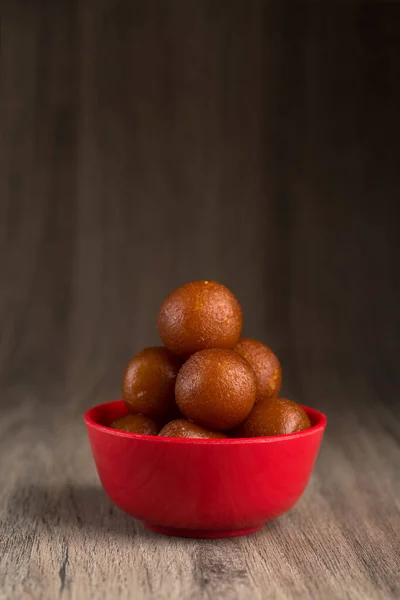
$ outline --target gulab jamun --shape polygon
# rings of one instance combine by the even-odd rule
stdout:
[[[176,289],[163,301],[158,317],[158,328],[161,339],[167,348],[173,353],[186,358],[192,354],[201,350],[211,348],[231,349],[238,342],[242,328],[242,311],[239,303],[231,291],[221,284],[213,281],[195,281],[186,284]]]
[[[162,419],[175,409],[174,393],[176,377],[181,366],[181,361],[167,349],[163,347],[150,347],[143,350],[131,359],[126,368],[123,377],[123,386],[122,393],[124,402],[131,413],[139,413],[151,418]]]
[[[135,415],[131,414],[121,418],[113,422],[110,426],[111,428],[116,429],[122,431],[140,434],[151,435],[158,435],[160,427],[156,422],[149,418],[139,414]]]
[[[243,438],[270,436],[294,433],[312,427],[308,416],[300,405],[290,400],[282,398],[276,398],[259,401],[254,407],[245,421],[239,428],[238,435]]]
[[[279,394],[282,382],[282,370],[280,362],[278,358],[271,349],[257,340],[246,338],[241,338],[234,348],[234,350],[247,360],[253,368],[255,373],[257,389],[256,403],[265,399],[276,398]]]
[[[196,353],[189,358],[182,367],[177,377],[175,390],[176,402],[182,413],[189,419],[204,428],[216,431],[225,431],[233,428],[246,419],[254,405],[256,397],[256,383],[254,371],[248,362],[233,350],[215,349],[207,349]]]
[[[218,432],[209,431],[191,422],[184,419],[177,419],[169,423],[159,432],[158,436],[181,438],[187,438],[222,439],[227,437],[223,434]]]

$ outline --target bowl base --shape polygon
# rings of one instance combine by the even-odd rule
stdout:
[[[210,530],[202,529],[198,530],[174,528],[165,527],[145,522],[144,524],[146,528],[154,532],[165,535],[172,536],[190,538],[204,538],[208,539],[213,538],[226,538],[242,536],[254,533],[260,530],[263,526],[263,524],[253,527],[235,530]]]

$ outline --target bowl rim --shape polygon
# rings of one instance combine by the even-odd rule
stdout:
[[[300,405],[315,423],[309,428],[295,433],[261,437],[245,438],[202,439],[196,438],[177,438],[161,436],[156,436],[120,431],[98,423],[94,418],[94,414],[98,409],[115,404],[123,405],[123,400],[115,400],[108,402],[102,403],[92,407],[84,413],[84,421],[87,428],[91,428],[107,435],[142,441],[147,442],[170,444],[213,445],[244,445],[278,443],[309,436],[321,431],[323,432],[327,423],[327,418],[325,414],[317,410],[302,404]]]

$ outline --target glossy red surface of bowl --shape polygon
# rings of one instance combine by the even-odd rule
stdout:
[[[262,527],[265,522],[275,518],[289,510],[301,496],[309,480],[319,449],[326,424],[326,417],[318,411],[304,407],[312,423],[311,428],[295,434],[247,439],[184,439],[150,436],[121,432],[106,426],[128,413],[122,400],[98,405],[85,413],[85,421],[98,473],[105,491],[117,506],[134,517],[143,520],[147,527],[161,533],[193,537],[226,537],[251,533]]]

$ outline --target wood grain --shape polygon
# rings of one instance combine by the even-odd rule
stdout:
[[[85,0],[60,2],[5,0],[1,9],[0,278],[0,599],[108,598],[163,599],[392,599],[400,597],[399,352],[397,205],[399,196],[400,12],[396,3],[368,4],[305,3],[293,9],[288,3],[256,2]],[[82,423],[83,410],[96,403],[119,397],[121,369],[134,351],[158,342],[155,317],[163,296],[179,283],[196,278],[216,278],[232,288],[244,306],[246,335],[262,339],[276,350],[284,363],[284,394],[326,411],[330,423],[313,477],[300,503],[289,513],[248,538],[214,541],[172,539],[156,536],[113,507],[100,488]]]
[[[63,398],[64,390],[51,392],[51,401],[43,403],[43,386],[15,386],[7,392],[8,410],[2,410],[0,424],[1,456],[0,479],[2,486],[0,501],[2,554],[1,561],[1,598],[110,598],[266,598],[397,598],[399,590],[399,447],[393,415],[382,408],[363,381],[355,381],[343,390],[338,376],[325,373],[311,379],[314,384],[307,387],[311,403],[317,403],[323,392],[331,420],[313,478],[300,502],[290,513],[269,524],[258,534],[244,538],[211,541],[175,539],[154,535],[112,505],[100,488],[83,428],[80,406]],[[350,400],[355,393],[363,395],[365,405],[362,411],[351,405]],[[94,389],[85,391],[91,399],[96,396]]]

